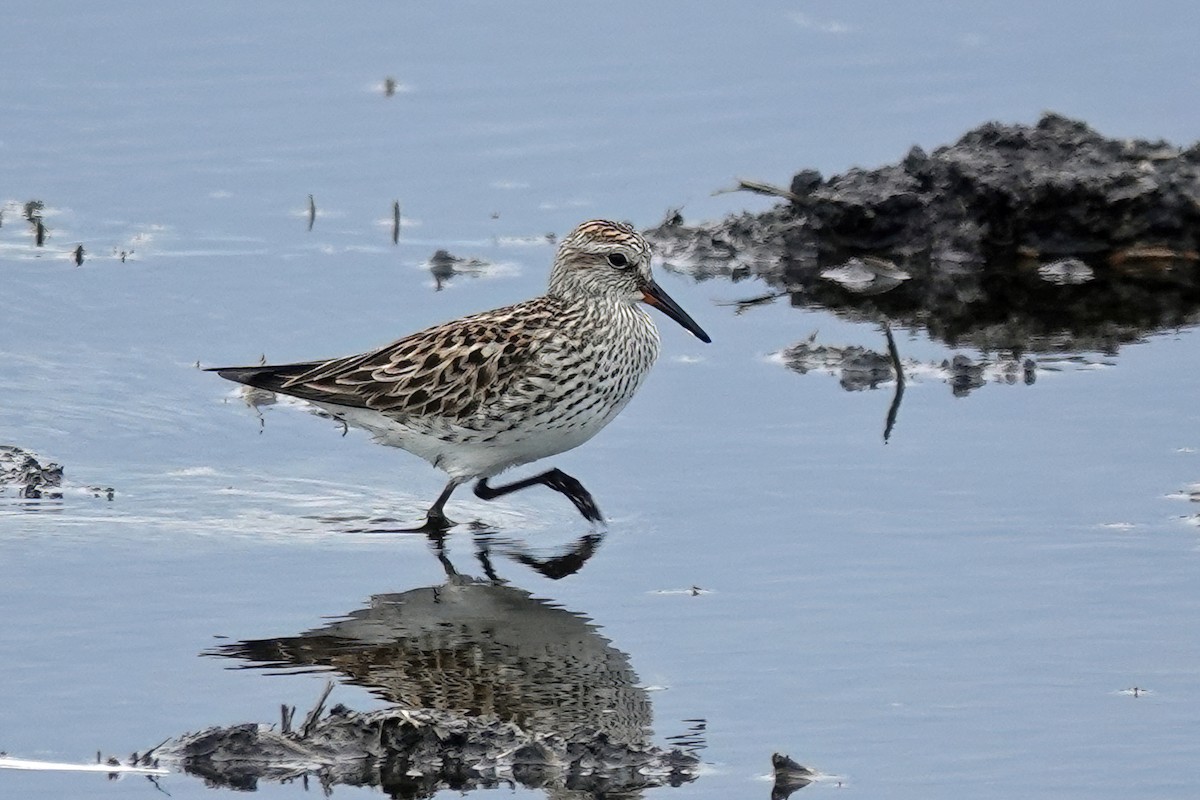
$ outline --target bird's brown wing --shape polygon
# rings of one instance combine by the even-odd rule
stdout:
[[[278,384],[277,391],[309,400],[370,409],[398,416],[436,416],[451,420],[465,419],[479,410],[501,402],[523,380],[539,373],[539,352],[555,333],[553,302],[546,298],[538,298],[518,305],[470,316],[412,334],[374,351],[324,362],[303,364]]]

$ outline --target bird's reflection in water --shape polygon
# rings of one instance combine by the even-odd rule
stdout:
[[[459,573],[450,560],[441,538],[434,537],[431,547],[447,572],[444,584],[373,595],[368,605],[328,624],[295,636],[243,641],[220,648],[215,653],[272,669],[324,667],[342,674],[349,683],[362,686],[388,702],[411,708],[430,708],[473,715],[492,714],[532,731],[561,732],[585,724],[628,741],[644,738],[651,719],[650,703],[625,655],[601,635],[589,619],[499,580],[492,562],[497,550],[554,578],[577,572],[600,544],[600,534],[588,534],[562,554],[544,558],[495,540],[482,539],[478,553],[488,579],[479,579]]]
[[[518,783],[546,788],[552,796],[634,796],[645,787],[686,782],[695,778],[697,737],[681,737],[683,749],[658,748],[650,742],[651,704],[626,655],[605,638],[589,619],[505,582],[496,573],[502,558],[531,568],[554,580],[581,570],[604,540],[602,534],[590,533],[558,552],[541,553],[519,541],[486,534],[476,536],[476,554],[486,577],[468,577],[453,566],[442,538],[431,537],[431,549],[445,570],[446,580],[439,585],[374,595],[367,606],[300,635],[236,642],[208,653],[247,662],[243,668],[332,671],[401,709],[420,709],[450,720],[491,719],[513,724],[535,740],[566,743],[553,759],[543,759],[537,779],[515,778]],[[416,796],[451,784],[424,785],[417,793],[384,784],[393,795]],[[463,789],[496,784],[484,782],[454,786]]]

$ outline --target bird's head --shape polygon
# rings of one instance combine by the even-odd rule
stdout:
[[[644,302],[657,308],[704,342],[711,342],[710,338],[688,314],[681,309],[654,280],[651,271],[651,247],[643,236],[627,224],[605,220],[591,220],[578,225],[560,244],[550,277],[549,294],[565,298],[610,299],[629,303]]]

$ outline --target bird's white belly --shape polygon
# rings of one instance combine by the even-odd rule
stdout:
[[[624,398],[622,402],[565,420],[550,414],[516,417],[498,429],[476,430],[444,422],[432,426],[419,423],[407,424],[377,411],[319,403],[313,404],[351,426],[367,431],[378,443],[403,449],[420,457],[455,478],[470,479],[493,476],[510,467],[524,464],[570,450],[586,442],[607,425],[626,404],[629,398]]]

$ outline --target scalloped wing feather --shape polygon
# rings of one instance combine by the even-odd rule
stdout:
[[[539,297],[521,304],[473,315],[415,333],[371,352],[321,363],[286,380],[279,390],[309,400],[371,409],[398,417],[409,416],[464,420],[482,409],[504,404],[505,398],[517,390],[522,380],[539,371],[541,349],[556,334],[553,298]]]

